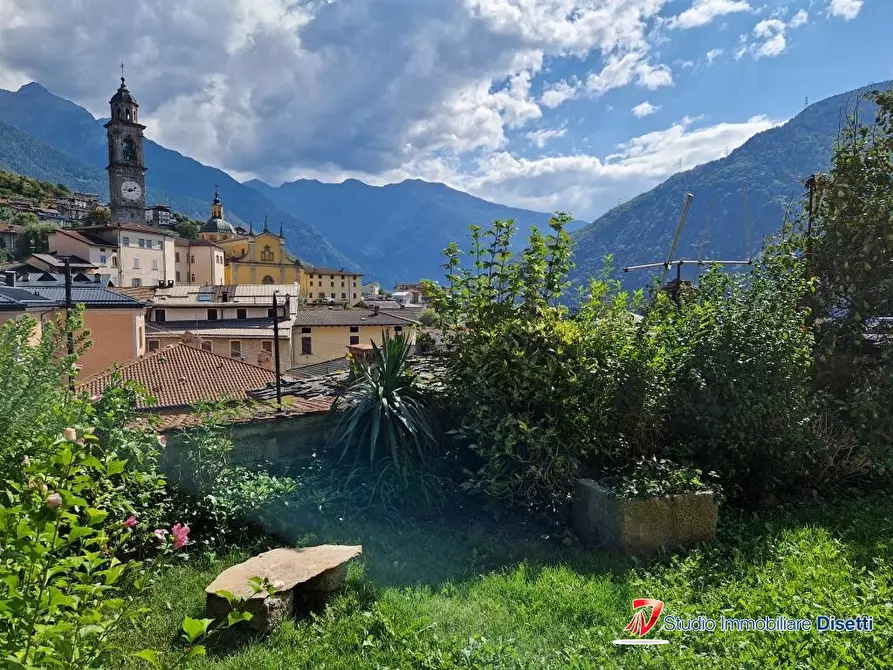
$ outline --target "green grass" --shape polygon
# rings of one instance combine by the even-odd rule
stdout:
[[[266,639],[251,639],[235,647],[213,649],[196,667],[225,669],[442,668],[889,668],[893,640],[893,496],[782,510],[757,516],[729,510],[721,519],[720,539],[682,555],[639,562],[523,537],[502,537],[481,528],[437,524],[396,526],[385,523],[339,524],[320,534],[302,538],[302,544],[328,542],[363,543],[365,555],[351,567],[347,588],[313,619],[286,623]],[[620,648],[612,644],[630,619],[632,597],[663,599],[665,616],[814,616],[825,612],[840,616],[873,615],[875,625],[873,633],[668,632],[652,631],[670,642],[669,646]],[[243,550],[220,558],[195,557],[167,572],[147,604],[154,612],[121,637],[129,648],[172,648],[183,616],[202,617],[205,585],[222,569],[249,556]]]

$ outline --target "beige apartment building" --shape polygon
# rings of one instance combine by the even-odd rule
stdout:
[[[156,289],[148,314],[147,331],[147,351],[155,351],[188,337],[194,346],[210,352],[269,369],[274,367],[274,342],[278,342],[281,370],[285,370],[292,366],[292,335],[299,294],[299,284],[234,285],[198,286],[180,285]],[[275,291],[278,307],[272,306]]]
[[[175,283],[206,285],[224,285],[225,279],[224,250],[215,243],[205,240],[190,241],[178,237],[175,241]]]
[[[71,255],[87,260],[97,267],[99,273],[111,275],[113,284],[117,286],[158,286],[174,282],[176,269],[174,235],[166,231],[139,224],[124,223],[119,225],[101,226],[57,230],[50,233],[48,240],[50,253],[62,256]]]
[[[414,343],[416,321],[377,309],[306,309],[297,311],[294,318],[293,351],[292,357],[295,368],[326,362],[345,357],[350,346],[367,345],[372,343],[381,344],[383,332],[393,335],[401,332]]]

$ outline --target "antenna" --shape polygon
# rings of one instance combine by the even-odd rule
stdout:
[[[671,246],[661,279],[661,285],[663,285],[669,270],[670,264],[676,251],[681,231],[689,212],[694,195],[690,193],[686,193],[685,203],[683,208]]]
[[[704,250],[708,234],[710,214],[718,199],[718,196],[715,196],[708,205],[707,211],[705,215],[705,223],[701,241],[699,248],[698,259],[700,260],[703,258]]]

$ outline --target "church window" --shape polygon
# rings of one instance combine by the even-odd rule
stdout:
[[[122,147],[122,160],[125,162],[132,162],[136,160],[136,151],[134,143],[132,139],[128,137],[123,140]]]
[[[262,281],[263,284],[273,284],[274,282],[273,276],[265,275]]]
[[[126,112],[126,118],[128,121],[131,120],[131,111],[128,109]]]
[[[261,253],[261,261],[274,261],[274,255],[269,245],[265,245]]]

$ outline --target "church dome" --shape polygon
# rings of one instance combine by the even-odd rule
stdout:
[[[223,214],[223,207],[219,195],[219,191],[215,190],[215,195],[214,200],[211,206],[211,216],[202,227],[201,232],[206,233],[214,233],[235,235],[236,233],[234,226],[225,220]]]

